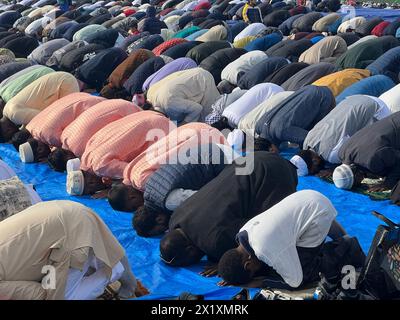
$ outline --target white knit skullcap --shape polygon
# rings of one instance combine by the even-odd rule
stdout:
[[[80,169],[80,165],[81,163],[79,158],[75,158],[67,161],[66,166],[66,171],[69,172],[74,171],[78,171]]]
[[[30,142],[28,142],[21,144],[19,147],[19,151],[20,157],[22,162],[27,163],[29,163],[34,161],[34,154],[31,145],[28,143]]]
[[[76,171],[71,171],[67,173],[66,191],[71,195],[81,195],[83,194],[84,186],[84,177],[82,171],[78,170]]]
[[[296,166],[298,176],[305,176],[309,173],[307,165],[303,158],[298,155],[294,155],[290,160],[291,163]]]
[[[351,189],[353,185],[354,181],[354,175],[352,170],[350,166],[346,164],[341,164],[343,165],[339,166],[334,170],[333,175],[333,181],[336,187],[342,189]]]

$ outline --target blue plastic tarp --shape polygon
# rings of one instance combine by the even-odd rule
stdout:
[[[152,293],[144,299],[171,299],[185,291],[197,294],[204,294],[206,299],[229,299],[240,290],[234,287],[222,288],[217,286],[218,278],[203,278],[198,274],[206,264],[205,262],[191,268],[172,268],[165,265],[159,260],[159,239],[142,238],[136,235],[131,225],[132,215],[114,211],[104,199],[95,200],[88,197],[70,197],[65,190],[66,174],[54,172],[45,164],[25,164],[21,162],[18,154],[12,145],[2,144],[0,148],[0,155],[16,172],[20,178],[26,183],[34,184],[43,200],[67,199],[80,202],[96,211],[102,218],[125,249],[133,270],[135,274]],[[337,189],[331,184],[325,182],[315,177],[301,177],[299,183],[299,190],[306,189],[314,189],[329,197],[338,211],[338,219],[352,236],[357,236],[365,252],[367,252],[376,229],[380,222],[370,214],[372,210],[379,211],[395,221],[400,221],[400,208],[391,204],[387,201],[372,201],[366,196]],[[285,157],[290,157],[294,151],[283,153]]]

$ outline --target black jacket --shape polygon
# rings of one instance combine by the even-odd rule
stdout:
[[[400,179],[400,111],[393,114],[362,129],[352,136],[339,150],[339,159],[346,164],[355,164],[377,175],[386,177],[385,182],[388,188],[392,188]]]
[[[254,153],[254,170],[249,174],[241,175],[236,173],[238,164],[229,165],[214,179],[189,198],[172,214],[169,225],[170,230],[181,228],[189,239],[211,260],[218,261],[225,252],[237,246],[235,239],[236,235],[240,229],[248,220],[270,208],[287,196],[295,192],[297,185],[297,175],[296,168],[288,161],[276,154],[261,151]],[[252,160],[248,158],[247,163]]]
[[[239,48],[226,48],[217,51],[212,54],[201,62],[200,67],[210,72],[214,79],[217,85],[221,80],[221,72],[227,65],[235,60],[247,52],[245,49]]]

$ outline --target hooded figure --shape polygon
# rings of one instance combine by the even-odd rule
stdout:
[[[400,111],[400,84],[395,85],[392,89],[388,90],[379,96],[380,99],[384,101],[392,113],[396,113],[396,112]]]
[[[36,143],[30,139],[26,143],[19,145],[19,150],[22,161],[27,163],[32,162],[38,162],[47,157],[50,152],[50,147],[61,147],[61,136],[64,129],[82,113],[96,104],[104,100],[103,98],[90,95],[90,94],[78,92],[63,97],[50,105],[31,120],[25,128],[29,132]],[[39,146],[46,150],[40,155],[38,144],[43,144],[49,147]]]
[[[264,52],[256,50],[257,51],[252,51],[240,56],[239,58],[230,63],[222,70],[221,75],[221,79],[227,81],[233,85],[237,85],[240,76],[246,72],[251,69],[260,62],[268,59],[268,56]]]
[[[220,95],[215,85],[211,74],[207,71],[200,68],[192,68],[192,69],[176,72],[166,77],[150,88],[147,94],[148,101],[152,104],[155,109],[165,113],[173,120],[180,122],[187,123],[204,119],[206,115],[210,113],[211,109],[211,105],[215,102]]]
[[[390,115],[390,112],[386,105],[380,100],[366,95],[355,95],[349,97],[340,103],[326,116],[309,131],[303,145],[304,150],[310,150],[314,152],[324,160],[334,164],[340,163],[338,156],[339,151],[342,145],[352,136],[357,132],[365,127]]]
[[[382,94],[386,92],[395,86],[395,84],[389,77],[382,75],[375,75],[377,76],[372,76],[361,80],[353,84],[345,89],[341,94],[336,97],[336,102],[337,104],[346,99],[350,96],[357,95],[367,95],[375,97],[379,97]]]
[[[282,91],[275,94],[270,98],[264,101],[257,106],[252,110],[242,117],[238,124],[238,128],[245,133],[255,137],[255,131],[256,125],[258,121],[265,113],[274,108],[291,95],[294,91]]]
[[[197,263],[205,254],[212,262],[217,262],[225,252],[235,247],[235,236],[240,229],[248,220],[271,207],[295,191],[297,184],[297,176],[294,166],[286,160],[275,154],[262,151],[254,153],[254,169],[249,175],[239,175],[235,174],[239,164],[228,165],[218,176],[202,188],[181,205],[173,214],[169,223],[169,231],[161,241],[160,246],[161,259],[166,263],[172,266],[184,266]],[[223,185],[230,185],[229,192]],[[225,199],[223,204],[216,199]],[[250,159],[242,158],[242,162]],[[211,220],[209,212],[213,212]],[[209,230],[205,234],[203,230]]]
[[[379,38],[368,40],[350,49],[340,57],[336,60],[336,65],[338,69],[357,68],[365,68],[372,62],[378,58],[382,55],[387,51],[393,48],[398,46],[400,43],[397,39],[392,36],[384,36]]]
[[[170,48],[179,44],[187,42],[187,40],[183,39],[175,38],[166,41],[162,43],[152,50],[153,53],[157,56],[161,55],[162,54],[167,50]]]
[[[41,45],[34,50],[32,52],[28,57],[28,59],[32,60],[39,64],[46,65],[47,60],[50,58],[55,51],[65,46],[70,43],[68,40],[64,39],[55,39],[47,42]]]
[[[267,29],[266,25],[265,25],[262,23],[253,23],[249,25],[244,29],[235,37],[234,38],[234,42],[236,42],[240,40],[249,36],[255,36],[261,32]]]
[[[74,33],[73,37],[73,41],[82,40],[86,40],[87,37],[97,32],[107,30],[107,29],[103,26],[96,24],[90,25],[86,26],[78,31]]]
[[[272,57],[260,62],[251,69],[244,73],[240,78],[238,82],[238,87],[245,89],[250,89],[255,85],[259,83],[267,82],[266,79],[272,74],[276,71],[287,65],[290,62],[286,59],[281,57]]]
[[[7,12],[2,12],[0,15],[0,25],[3,25],[9,27],[7,28],[11,28],[13,26],[14,22],[20,18],[21,18],[21,14],[19,12],[15,11],[5,11]]]
[[[87,44],[83,41],[75,41],[77,42],[68,43],[68,44],[53,52],[53,54],[48,59],[46,63],[47,66],[52,67],[58,69],[60,68],[61,61],[64,56],[65,55],[69,52],[76,49],[81,48]]]
[[[198,64],[202,63],[201,62],[212,54],[216,52],[221,49],[230,48],[231,48],[231,46],[229,42],[225,41],[208,41],[210,42],[205,42],[191,49],[186,55],[186,57],[190,58],[196,62]]]
[[[371,31],[379,24],[383,21],[381,17],[376,17],[371,19],[370,19],[361,24],[357,27],[355,28],[355,32],[361,36],[365,36],[371,34]]]
[[[123,86],[126,91],[132,96],[136,94],[143,94],[143,85],[147,78],[166,65],[165,60],[161,57],[152,57],[147,60],[140,65],[131,75],[125,82]]]
[[[144,49],[139,49],[130,55],[121,63],[114,69],[108,78],[108,83],[106,87],[102,90],[101,94],[106,97],[112,94],[108,91],[115,91],[119,89],[122,89],[124,84],[138,67],[146,61],[155,56],[151,51]]]
[[[292,27],[294,21],[303,16],[305,15],[303,14],[297,14],[290,17],[281,23],[278,27],[281,32],[286,36],[290,36],[289,35],[293,28]]]
[[[372,29],[371,34],[379,37],[384,35],[384,29],[390,25],[390,22],[388,21],[383,21],[377,25]]]
[[[150,32],[150,34],[160,34],[162,28],[168,28],[166,24],[155,17],[156,15],[156,8],[152,6],[149,6],[146,10],[146,16],[138,26],[138,30],[141,32],[145,32],[146,31]]]
[[[267,26],[277,27],[291,16],[287,10],[276,10],[266,15],[263,19],[263,23]]]
[[[230,63],[237,59],[246,52],[246,50],[237,48],[224,48],[226,49],[221,49],[209,55],[209,56],[202,60],[199,66],[204,69],[210,72],[214,79],[216,85],[221,81],[221,73],[224,68]]]
[[[4,45],[2,47],[10,50],[14,53],[16,58],[27,58],[28,55],[35,49],[39,46],[39,42],[35,39],[29,36],[22,36],[8,42]]]
[[[146,49],[151,51],[152,50],[164,42],[164,40],[160,35],[156,34],[154,35],[149,35],[141,38],[136,41],[130,45],[127,49],[127,51],[129,54],[139,49]]]
[[[163,52],[163,55],[170,57],[173,59],[176,59],[181,57],[185,57],[187,53],[188,52],[193,48],[198,45],[202,43],[201,42],[193,41],[189,41],[184,43],[178,44],[170,48]]]
[[[328,32],[329,30],[329,26],[336,22],[339,18],[340,20],[340,15],[337,13],[333,12],[331,13],[326,15],[319,19],[313,24],[312,29],[313,31],[322,32]]]
[[[86,62],[77,69],[75,73],[77,78],[82,81],[89,86],[96,89],[96,90],[100,91],[104,84],[106,80],[117,66],[121,64],[127,57],[127,54],[123,50],[119,48],[114,47],[112,48],[106,49],[97,54],[95,57]]]
[[[288,40],[280,42],[277,47],[274,46],[267,50],[267,56],[278,56],[283,57],[292,61],[293,62],[297,62],[302,53],[313,46],[313,43],[308,39],[303,39],[299,40]]]
[[[268,82],[280,85],[293,75],[305,68],[308,67],[308,63],[299,62],[296,62],[285,65],[268,76],[265,80],[265,82]]]
[[[72,195],[92,194],[107,187],[106,183],[98,181],[94,187],[90,181],[94,179],[99,180],[96,176],[114,179],[121,179],[126,166],[133,160],[155,143],[155,141],[146,139],[146,136],[152,129],[157,128],[160,134],[167,135],[171,129],[175,127],[166,117],[159,113],[152,111],[141,111],[126,116],[119,120],[113,122],[96,132],[89,140],[83,153],[81,158],[79,171],[69,171],[67,178],[67,192]]]
[[[310,64],[315,64],[321,62],[335,62],[338,57],[339,57],[347,51],[347,45],[344,39],[338,36],[331,36],[324,38],[320,41],[307,50],[303,52],[299,58],[299,62],[304,62]]]
[[[293,22],[292,27],[294,29],[301,32],[312,32],[312,28],[315,22],[316,22],[323,17],[321,13],[317,12],[310,12],[301,17]]]
[[[94,43],[102,45],[105,48],[109,48],[114,47],[118,38],[120,35],[118,31],[114,29],[106,29],[108,30],[101,31],[88,35],[85,39],[86,42],[90,43]]]
[[[70,74],[62,72],[54,72],[44,76],[33,82],[22,90],[5,105],[3,112],[3,118],[0,123],[0,139],[7,141],[10,139],[12,134],[16,133],[17,126],[28,124],[41,110],[43,110],[53,102],[67,95],[75,92],[79,92],[79,86],[77,80]],[[9,128],[14,126],[13,130],[5,132],[5,127]]]
[[[397,29],[400,27],[400,19],[398,18],[392,22],[384,29],[383,34],[384,35],[390,35],[395,36],[396,34]]]
[[[225,27],[225,26],[220,25],[216,25],[211,28],[205,33],[199,37],[198,37],[194,40],[203,42],[216,41],[225,40],[227,37],[227,30]]]
[[[49,165],[54,169],[62,172],[68,169],[75,169],[66,167],[68,160],[72,159],[81,158],[88,142],[97,132],[111,123],[139,111],[139,108],[132,103],[125,100],[117,99],[106,99],[96,104],[84,112],[67,126],[63,131],[60,138],[61,144],[61,148],[57,148],[51,152],[48,158]]]
[[[350,33],[340,33],[336,35],[340,37],[346,42],[346,43],[348,47],[360,40],[360,37],[358,35],[348,32]]]
[[[312,84],[318,86],[325,86],[329,88],[332,92],[335,97],[339,95],[345,89],[355,83],[361,80],[370,76],[370,71],[362,69],[352,69],[350,68],[330,74],[319,79]]]
[[[381,186],[386,189],[392,189],[398,182],[400,178],[400,169],[398,165],[400,160],[400,143],[398,134],[400,125],[400,112],[397,112],[360,130],[345,142],[339,151],[339,160],[344,164],[336,168],[333,177],[335,184],[338,188],[350,189],[360,183],[365,174],[364,169],[368,172],[385,178]]]
[[[258,38],[248,43],[244,48],[245,50],[249,51],[258,50],[265,51],[274,45],[282,40],[282,36],[280,33],[274,32],[274,33],[266,35],[266,36]]]
[[[363,24],[367,21],[365,17],[359,16],[341,22],[337,29],[337,33],[345,33],[353,31]]]
[[[57,28],[53,29],[49,36],[50,39],[55,39],[64,38],[65,33],[69,30],[68,29],[78,25],[79,24],[75,21],[67,21],[63,23],[55,27]]]
[[[197,65],[192,59],[188,58],[179,58],[167,64],[159,70],[157,71],[147,78],[143,85],[143,92],[147,92],[151,86],[155,84],[171,74],[175,72],[191,69],[197,67]]]
[[[88,45],[81,46],[73,49],[65,53],[65,55],[61,57],[60,63],[59,65],[61,70],[71,72],[80,67],[84,63],[89,60],[95,57],[99,52],[104,50],[103,46],[96,44],[86,44]]]
[[[126,167],[123,174],[123,184],[128,188],[132,190],[145,190],[145,186],[148,180],[155,171],[159,169],[161,165],[168,163],[179,163],[182,161],[187,164],[190,163],[198,163],[198,159],[187,154],[193,147],[196,151],[198,146],[213,143],[226,145],[226,141],[221,132],[204,123],[193,122],[178,127],[170,126],[170,131],[165,135],[155,134],[159,140],[129,163]]]
[[[314,126],[318,122],[328,114],[335,107],[335,100],[329,88],[310,85],[303,88],[297,91],[271,110],[267,111],[260,120],[256,123],[256,132],[260,137],[269,141],[277,146],[282,142],[288,141],[302,145],[308,133]]]
[[[325,76],[334,72],[336,67],[331,63],[321,62],[307,67],[294,74],[281,85],[284,90],[295,91],[305,86],[309,85],[315,81]]]
[[[17,94],[28,85],[42,76],[55,71],[51,69],[40,65],[34,65],[26,68],[22,70],[17,72],[11,76],[1,82],[0,87],[0,96],[5,103]]]
[[[225,117],[228,121],[229,126],[236,129],[240,121],[246,114],[250,112],[255,108],[261,103],[269,99],[276,94],[283,91],[283,89],[277,85],[270,83],[262,83],[256,85],[247,91],[247,92],[234,102],[226,107],[222,113],[222,117]]]
[[[17,62],[12,62],[4,65],[0,65],[0,83],[2,82],[9,77],[19,72],[20,71],[32,66],[33,63],[30,61],[21,61]]]
[[[376,75],[380,74],[385,75],[391,78],[394,82],[398,83],[400,79],[399,80],[400,64],[400,47],[396,47],[389,50],[379,57],[365,68],[370,71],[372,75]]]
[[[30,207],[23,211],[3,221],[1,225],[0,252],[2,267],[0,294],[4,299],[15,300],[42,300],[95,299],[103,293],[107,285],[119,279],[122,284],[120,293],[126,297],[134,295],[137,287],[137,282],[130,269],[129,264],[122,247],[105,224],[95,212],[81,204],[75,202],[58,200],[42,202]],[[51,266],[54,268],[54,280],[57,284],[55,289],[44,287],[40,281],[44,280],[43,268]],[[91,276],[98,281],[92,282],[86,273],[90,266],[92,270]],[[80,276],[84,281],[77,281],[70,275]]]

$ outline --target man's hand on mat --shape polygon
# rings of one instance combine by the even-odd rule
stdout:
[[[368,189],[369,192],[382,192],[387,190],[389,189],[382,184],[378,184],[376,185],[370,186]]]
[[[99,199],[106,198],[108,194],[108,190],[106,189],[107,190],[102,190],[94,194],[93,194],[91,198],[95,199]]]
[[[330,177],[333,173],[333,171],[329,169],[325,169],[327,170],[322,170],[317,173],[316,176],[317,176],[321,178],[326,178]]]
[[[139,297],[147,295],[150,293],[147,288],[145,288],[143,284],[138,280],[137,281],[137,287],[135,293],[136,297]]]
[[[218,272],[218,265],[216,264],[212,264],[214,265],[205,266],[207,267],[203,270],[205,271],[200,272],[200,276],[201,275],[205,277],[212,277],[217,276]]]
[[[223,280],[219,282],[218,283],[217,285],[221,287],[229,286],[229,283]]]

